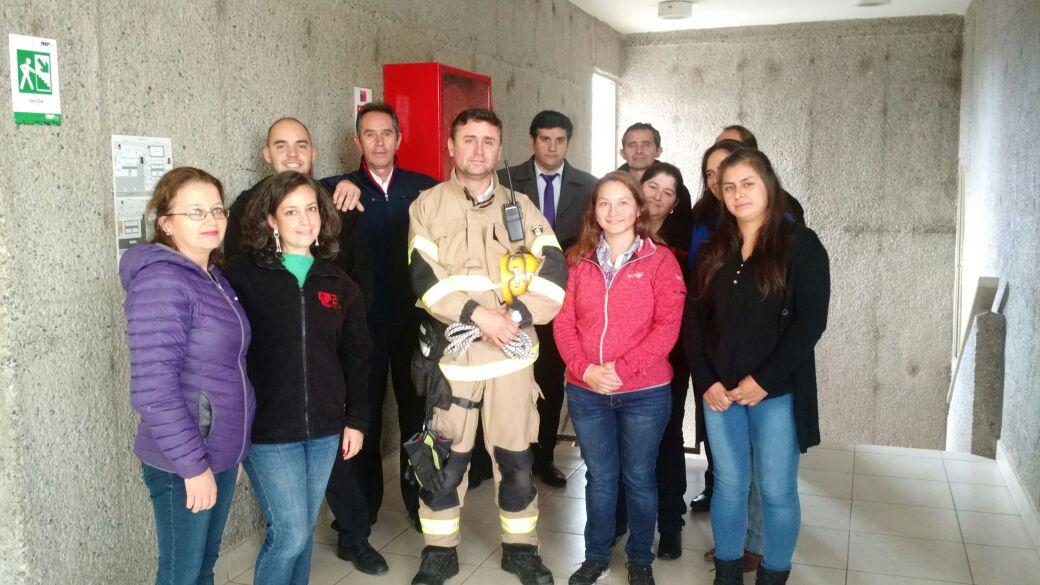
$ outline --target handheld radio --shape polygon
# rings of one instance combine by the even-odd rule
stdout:
[[[511,201],[502,207],[503,219],[510,241],[515,242],[524,240],[524,230],[522,214],[517,203],[509,169],[509,165],[507,160],[503,160],[510,193],[511,197]]]

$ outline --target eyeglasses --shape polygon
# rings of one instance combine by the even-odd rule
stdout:
[[[196,221],[203,221],[208,215],[212,215],[216,219],[227,219],[229,216],[229,211],[225,208],[219,207],[215,207],[208,211],[201,209],[195,208],[183,213],[167,213],[166,216],[186,216],[190,219]]]

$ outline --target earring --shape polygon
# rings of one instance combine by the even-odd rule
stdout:
[[[273,236],[275,240],[276,249],[276,253],[281,254],[282,252],[282,248],[280,240],[280,231],[276,228],[273,232]]]

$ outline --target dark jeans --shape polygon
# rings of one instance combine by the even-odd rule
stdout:
[[[619,476],[624,481],[629,519],[629,535],[625,552],[631,562],[650,565],[654,557],[651,550],[658,508],[657,495],[656,460],[662,434],[668,420],[671,407],[671,393],[668,385],[640,391],[603,395],[568,383],[567,388],[568,404],[582,456],[586,465],[586,497],[587,519],[585,531],[586,559],[610,563],[611,556],[610,545],[614,538]]]
[[[556,445],[564,396],[565,374],[566,366],[560,355],[553,336],[552,323],[535,326],[539,342],[539,356],[534,365],[534,376],[543,396],[537,400],[537,405],[540,421],[537,445],[533,445],[533,452],[536,466],[550,464],[554,462],[554,449]]]
[[[216,474],[217,500],[213,508],[195,514],[186,507],[186,495],[183,477],[142,463],[142,476],[151,498],[155,520],[158,545],[158,564],[156,585],[211,585],[215,582],[213,570],[217,559],[222,537],[234,494],[238,466]]]
[[[398,409],[398,421],[402,443],[421,430],[424,416],[424,398],[417,396],[410,372],[410,360],[418,345],[418,321],[403,324],[368,323],[372,346],[368,384],[369,402],[371,407],[370,424],[362,449],[355,457],[347,461],[338,456],[326,492],[326,499],[340,529],[340,542],[347,546],[368,538],[382,504],[384,487],[380,441],[382,434],[382,415],[388,374],[391,378]],[[407,476],[408,464],[406,451],[400,448],[400,486],[404,503],[410,515],[414,517],[418,515],[418,486]]]
[[[340,459],[342,435],[336,434],[300,442],[268,444],[253,444],[245,465],[267,521],[266,537],[255,564],[254,585],[306,585],[309,579],[313,545],[313,532],[334,459]]]

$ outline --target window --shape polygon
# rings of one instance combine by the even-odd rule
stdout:
[[[591,173],[597,176],[602,176],[616,168],[618,152],[616,130],[617,87],[614,80],[604,75],[597,73],[592,74],[591,159]]]

